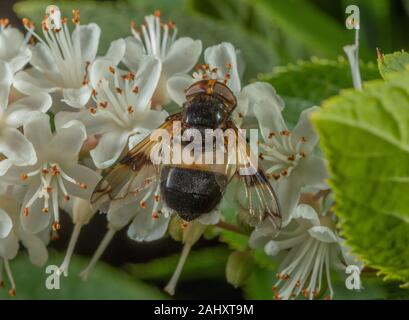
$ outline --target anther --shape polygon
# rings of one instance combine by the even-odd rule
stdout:
[[[72,21],[74,24],[78,24],[80,21],[80,11],[77,9],[73,9],[72,12]]]
[[[79,183],[79,187],[82,189],[86,189],[89,187],[84,183]]]
[[[268,136],[268,139],[272,139],[272,137],[273,137],[277,134],[274,132],[270,132]]]
[[[20,178],[23,182],[24,181],[28,179],[28,175],[24,173],[22,174],[21,174]]]
[[[16,295],[16,290],[13,288],[12,288],[8,290],[8,294],[12,297],[15,297]]]
[[[26,218],[29,214],[29,209],[27,206],[25,209],[24,207],[23,213]]]
[[[101,102],[100,101],[99,106],[105,109],[106,107],[107,109],[108,103],[106,100],[105,102]]]
[[[61,226],[59,222],[55,221],[52,225],[52,227],[53,231],[57,231],[61,229]]]
[[[145,201],[141,201],[140,203],[140,207],[145,209],[146,207],[147,209],[147,203]]]
[[[137,86],[135,86],[132,91],[132,92],[136,94],[139,93],[139,87]]]
[[[134,110],[132,106],[128,106],[127,110],[129,114],[131,114],[135,111]]]
[[[118,87],[116,87],[115,90],[117,94],[122,94],[122,89]]]
[[[43,208],[42,211],[43,213],[47,214],[49,211],[49,209],[47,208]]]
[[[108,69],[110,73],[115,74],[115,68],[114,68],[111,66],[109,66]]]
[[[65,195],[64,197],[64,201],[68,202],[70,200],[70,196],[69,195]]]
[[[154,200],[157,202],[161,201],[160,200],[160,195],[154,195]]]

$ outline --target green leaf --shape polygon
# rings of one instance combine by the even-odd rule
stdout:
[[[87,265],[88,259],[83,258],[76,256],[73,257],[70,268],[70,273],[68,277],[61,276],[60,281],[60,290],[48,290],[45,286],[45,281],[50,274],[45,274],[45,268],[40,268],[32,266],[29,261],[27,254],[23,252],[16,259],[11,261],[10,263],[17,287],[17,293],[16,297],[10,299],[167,299],[168,297],[158,288],[151,286],[129,276],[120,268],[115,268],[101,262],[96,265],[86,283],[80,279],[78,275]],[[59,253],[51,251],[48,265],[54,265],[58,266],[63,260],[63,255]],[[7,290],[0,290],[0,299],[8,299]]]
[[[331,276],[332,281],[332,285],[334,292],[334,300],[365,300],[386,299],[388,295],[388,292],[384,285],[382,279],[373,275],[361,275],[361,282],[362,288],[359,290],[350,290],[346,288],[345,281],[345,275],[338,272],[334,272]]]
[[[387,279],[409,282],[409,211],[409,165],[409,72],[391,75],[388,82],[380,80],[366,83],[362,92],[348,90],[326,101],[321,109],[311,116],[320,137],[322,149],[328,161],[331,175],[330,185],[335,192],[336,212],[340,218],[343,233],[351,247],[367,264],[381,271]]]
[[[190,253],[185,265],[180,279],[183,281],[194,279],[224,278],[225,267],[230,251],[224,247],[215,247],[206,249],[193,251]],[[172,275],[175,269],[179,259],[179,254],[175,254],[170,256],[159,258],[146,263],[130,264],[126,266],[126,270],[136,278],[145,280],[164,281],[168,281]]]
[[[253,3],[262,13],[268,16],[272,26],[279,26],[288,37],[292,37],[304,45],[316,56],[335,58],[340,54],[342,47],[352,42],[353,33],[345,28],[344,25],[326,14],[313,4],[307,1],[301,0],[289,0],[285,1],[279,0],[260,0]]]
[[[378,64],[379,70],[383,78],[386,79],[390,73],[399,72],[404,71],[409,65],[409,53],[408,53],[404,51],[399,51],[401,52],[397,52],[390,54],[382,55],[381,53],[379,57],[378,58]]]
[[[245,299],[250,300],[273,300],[274,296],[272,289],[272,285],[275,280],[274,275],[276,274],[269,270],[259,267],[255,267],[250,277],[246,282],[242,288]]]
[[[233,43],[235,47],[241,50],[246,61],[245,80],[253,78],[260,72],[271,69],[278,61],[277,54],[260,38],[255,37],[244,29],[234,25],[230,25],[221,21],[217,21],[189,12],[184,5],[185,1],[181,0],[171,5],[167,1],[159,0],[150,1],[106,2],[84,1],[53,1],[66,15],[70,14],[72,8],[78,8],[81,12],[81,23],[95,22],[101,27],[102,31],[100,48],[99,53],[104,55],[111,41],[123,37],[131,36],[130,25],[132,20],[138,24],[142,23],[144,16],[150,14],[156,9],[162,9],[162,16],[165,21],[173,20],[178,28],[178,36],[189,36],[203,41],[203,48],[225,41]],[[15,4],[15,11],[22,17],[27,16],[39,25],[44,15],[44,11],[50,1],[25,1]]]
[[[283,67],[276,67],[271,74],[265,74],[259,75],[259,80],[268,82],[274,86],[278,93],[284,100],[286,104],[283,113],[287,122],[292,126],[297,123],[300,113],[305,109],[316,105],[320,105],[322,101],[332,96],[338,94],[341,90],[353,87],[352,78],[349,65],[346,59],[340,58],[337,60],[325,60],[316,58],[309,61],[303,61]],[[360,68],[364,80],[372,80],[380,77],[378,71],[374,64],[361,63]]]

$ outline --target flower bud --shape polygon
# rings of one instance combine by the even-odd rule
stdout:
[[[169,224],[168,231],[169,235],[176,241],[177,241],[181,242],[183,238],[183,230],[181,226],[182,222],[182,220],[178,217],[180,216],[175,215],[171,220]]]
[[[254,260],[251,252],[247,251],[236,251],[231,253],[228,259],[226,266],[226,278],[228,282],[236,288],[244,284],[245,282],[250,276],[252,272],[254,264]]]

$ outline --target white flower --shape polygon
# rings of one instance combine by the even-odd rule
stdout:
[[[79,20],[80,14],[78,10],[73,10],[73,14],[72,21],[75,27],[72,33],[70,33],[66,18],[61,18],[61,13],[58,7],[52,5],[47,7],[45,17],[42,23],[42,28],[44,40],[32,30],[32,23],[26,19],[23,21],[26,27],[36,38],[38,42],[32,50],[32,58],[29,63],[34,67],[28,70],[18,73],[15,80],[15,87],[22,92],[29,94],[35,92],[47,92],[52,93],[55,98],[55,103],[60,100],[70,107],[79,108],[83,107],[89,100],[91,93],[91,89],[88,84],[89,79],[88,74],[90,65],[94,60],[96,56],[101,32],[99,27],[93,23],[86,25],[81,25]],[[112,47],[108,53],[113,55],[115,50]]]
[[[188,37],[176,38],[177,33],[177,29],[174,23],[164,23],[160,18],[160,12],[156,11],[154,15],[145,16],[145,22],[141,27],[139,32],[134,24],[132,26],[132,32],[134,36],[126,38],[126,50],[123,62],[127,65],[129,69],[135,72],[139,69],[142,60],[145,55],[154,56],[158,58],[162,66],[161,76],[152,99],[154,107],[158,105],[162,106],[170,103],[170,98],[166,86],[167,80],[171,77],[176,74],[189,72],[196,65],[202,50],[202,44],[200,40],[194,40]]]
[[[37,266],[43,266],[46,262],[48,258],[48,253],[46,247],[46,243],[43,241],[42,236],[26,232],[22,227],[19,221],[19,206],[13,198],[6,196],[0,196],[0,214],[6,212],[12,222],[12,227],[5,238],[0,238],[0,288],[3,284],[3,275],[2,268],[4,267],[11,286],[9,293],[11,296],[15,296],[15,288],[16,288],[10,266],[9,261],[15,258],[19,249],[19,242],[21,241],[28,251],[31,262]]]
[[[7,63],[14,74],[20,70],[28,63],[31,58],[31,51],[29,46],[28,41],[31,36],[29,32],[25,37],[18,29],[9,26],[9,19],[0,19],[0,60]]]
[[[4,177],[5,181],[26,186],[26,191],[22,202],[21,215],[21,224],[28,232],[37,233],[45,229],[52,222],[53,230],[58,230],[60,226],[59,221],[59,204],[61,200],[68,201],[73,196],[85,199],[90,199],[92,192],[100,178],[98,174],[86,167],[78,164],[78,155],[81,147],[86,138],[85,127],[79,121],[73,121],[58,129],[54,136],[51,131],[49,115],[41,113],[36,113],[24,125],[25,136],[33,145],[37,155],[37,162],[32,166],[12,167]]]
[[[19,129],[33,112],[46,112],[51,106],[51,97],[45,93],[34,94],[30,96],[26,96],[19,99],[10,104],[8,103],[9,89],[9,84],[0,83],[0,172],[0,176],[4,175],[11,166],[22,166],[34,164],[37,160],[33,145],[24,136]],[[12,72],[8,64],[4,61],[0,61],[0,75],[5,83],[12,77]]]
[[[160,183],[154,166],[150,166],[142,171],[132,183],[132,186],[126,183],[118,195],[123,195],[130,191],[124,198],[111,201],[107,210],[108,230],[88,265],[81,274],[82,279],[87,279],[94,265],[95,265],[117,231],[123,228],[129,224],[127,233],[129,238],[136,241],[153,241],[162,238],[165,234],[168,228],[169,223],[174,214],[172,210],[168,208],[161,198],[160,187]],[[204,214],[194,222],[203,225],[217,224],[220,218],[220,213],[216,210],[208,214]],[[182,223],[183,227],[188,223]]]
[[[73,200],[67,203],[63,207],[63,209],[70,214],[74,225],[74,228],[69,242],[64,260],[59,269],[60,272],[67,276],[71,259],[82,228],[85,225],[89,223],[89,222],[95,214],[96,210],[92,208],[89,200],[82,199],[77,197],[76,196]]]
[[[113,65],[110,59],[101,58],[96,60],[90,71],[90,79],[93,90],[93,96],[96,106],[89,109],[85,109],[77,113],[60,112],[56,117],[57,127],[72,119],[77,119],[84,123],[89,136],[97,134],[101,136],[97,147],[91,151],[91,156],[98,168],[107,168],[115,163],[128,143],[128,139],[132,137],[135,143],[140,141],[154,129],[161,125],[168,115],[165,111],[159,111],[151,109],[151,100],[160,76],[161,67],[158,58],[146,56],[141,62],[136,74],[122,71]]]
[[[294,209],[298,202],[302,187],[307,186],[319,189],[325,189],[325,183],[326,173],[324,161],[321,157],[314,155],[314,149],[318,142],[318,136],[316,135],[309,119],[309,114],[317,108],[315,107],[305,110],[301,113],[299,121],[292,132],[288,129],[281,114],[282,108],[276,103],[255,103],[252,105],[254,114],[258,120],[261,132],[264,142],[259,144],[259,148],[260,152],[259,156],[262,161],[267,177],[276,181],[275,185],[283,216],[283,226],[289,221],[290,214]]]
[[[176,75],[170,78],[167,84],[169,94],[176,103],[181,106],[186,101],[185,90],[196,81],[207,79],[214,79],[224,83],[230,88],[236,97],[237,101],[237,105],[231,116],[237,126],[241,126],[245,116],[251,116],[251,111],[249,108],[249,95],[265,94],[274,100],[279,99],[275,94],[275,90],[271,87],[263,92],[263,87],[268,86],[268,84],[257,82],[247,86],[242,89],[240,79],[244,71],[245,66],[240,51],[236,50],[232,44],[226,42],[207,48],[204,53],[204,58],[205,64],[201,66],[190,76],[182,74]]]
[[[288,299],[295,298],[301,294],[307,298],[312,299],[321,293],[323,277],[326,277],[326,282],[328,286],[329,294],[326,298],[333,298],[333,290],[330,277],[330,271],[333,267],[344,271],[346,266],[346,261],[343,254],[342,240],[336,232],[334,217],[330,212],[325,212],[318,214],[311,206],[304,204],[300,204],[294,212],[292,221],[275,237],[266,237],[264,234],[254,230],[250,239],[250,245],[254,248],[264,246],[265,254],[275,257],[280,258],[281,263],[277,275],[278,280],[272,289],[276,291],[276,299]]]

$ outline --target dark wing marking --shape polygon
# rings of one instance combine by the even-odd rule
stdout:
[[[253,155],[247,143],[237,143],[237,152],[236,159],[253,159],[246,163],[238,161],[235,165],[228,165],[227,167],[230,173],[230,180],[227,189],[229,200],[238,205],[242,213],[247,213],[247,221],[250,225],[255,226],[266,220],[270,221],[272,225],[275,229],[281,229],[282,220],[279,202],[275,192],[263,170],[257,156]],[[237,139],[239,139],[239,130],[232,122],[227,125],[236,131],[237,135]],[[248,171],[249,174],[244,174],[242,169],[253,169]],[[250,163],[257,161],[257,168]]]

